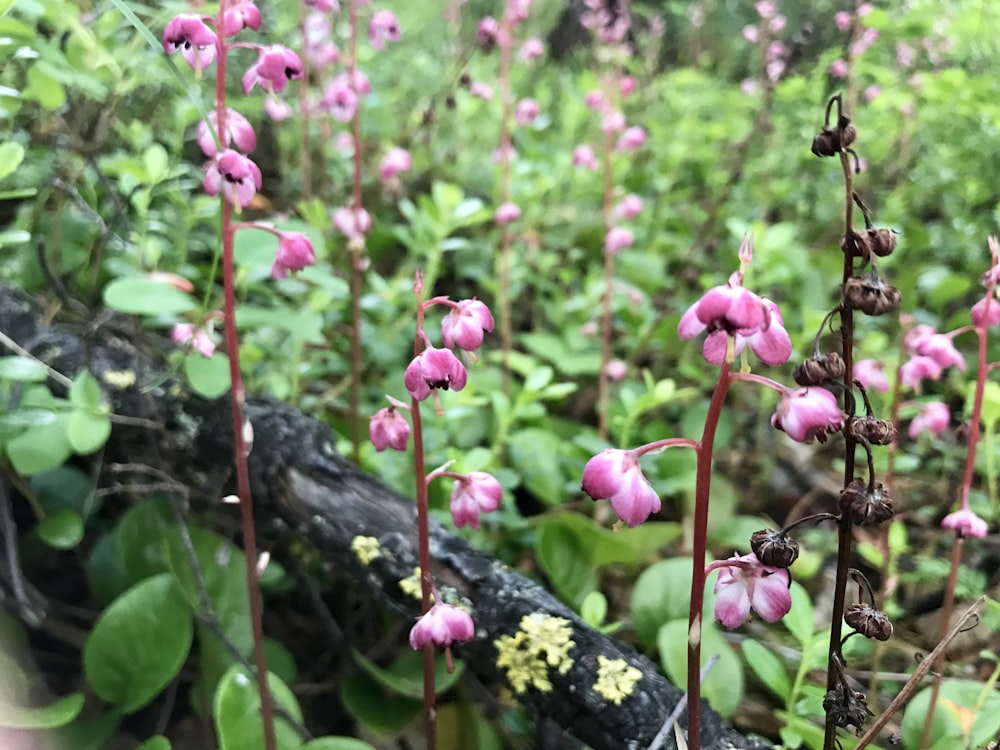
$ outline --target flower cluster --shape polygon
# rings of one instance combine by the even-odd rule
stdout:
[[[776,3],[771,0],[760,0],[754,5],[760,19],[756,25],[748,25],[743,28],[742,35],[747,42],[759,46],[763,52],[760,77],[765,87],[773,88],[774,84],[780,79],[786,68],[789,51],[787,47],[778,37],[787,25],[786,17],[779,13]],[[746,79],[741,84],[741,90],[748,95],[756,92],[760,86],[760,82],[752,79]]]

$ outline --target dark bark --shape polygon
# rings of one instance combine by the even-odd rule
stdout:
[[[529,688],[519,699],[535,717],[555,722],[572,736],[596,749],[646,748],[683,693],[660,674],[655,664],[631,648],[590,628],[544,588],[480,552],[439,524],[431,523],[431,547],[434,578],[445,599],[455,597],[470,605],[477,629],[476,638],[456,651],[486,685],[506,684],[506,676],[496,667],[496,639],[516,632],[523,616],[538,613],[567,619],[572,629],[572,667],[563,675],[549,669],[550,693]],[[279,523],[308,539],[328,562],[348,573],[371,597],[409,619],[419,615],[419,601],[400,590],[399,581],[410,576],[417,565],[415,505],[336,453],[329,427],[282,403],[268,399],[249,399],[246,407],[256,437],[250,459],[256,516],[265,528]],[[86,365],[103,386],[116,414],[148,420],[163,428],[154,438],[161,469],[191,486],[196,493],[217,497],[228,491],[231,456],[228,398],[208,401],[186,394],[176,381],[166,377],[159,360],[133,343],[127,319],[112,319],[99,327],[45,326],[33,302],[14,287],[0,286],[0,330],[56,369],[71,376]],[[593,691],[599,655],[626,661],[643,673],[633,693],[616,706]],[[703,708],[703,748],[769,748],[767,743],[744,738],[705,704]],[[136,447],[150,444],[150,426],[116,425],[105,459],[135,460]],[[383,554],[365,567],[351,550],[351,540],[360,535],[377,538]],[[106,373],[135,372],[135,385],[123,389],[110,386]],[[673,732],[664,747],[674,748]]]

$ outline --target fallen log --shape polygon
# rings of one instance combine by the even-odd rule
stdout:
[[[432,521],[430,542],[435,581],[443,596],[468,604],[477,627],[475,638],[457,650],[471,671],[486,685],[514,685],[518,699],[536,719],[557,724],[566,733],[596,750],[648,747],[684,693],[661,676],[655,664],[636,650],[587,626],[574,612],[539,585],[470,546],[465,540]],[[349,574],[370,597],[408,619],[419,615],[419,600],[399,586],[418,566],[415,505],[335,452],[333,435],[326,425],[279,401],[250,397],[246,408],[255,436],[250,461],[255,514],[264,528],[278,521],[304,538],[330,563]],[[178,382],[166,375],[162,364],[129,327],[127,319],[108,318],[99,326],[46,325],[34,301],[14,286],[0,285],[0,331],[55,370],[72,375],[86,366],[101,383],[115,413],[132,422],[116,424],[104,460],[133,460],[128,450],[149,440],[150,425],[156,425],[158,452],[166,465],[157,467],[205,494],[230,492],[231,426],[228,398],[209,401],[186,393]],[[702,746],[708,750],[748,750],[770,747],[769,743],[742,736],[705,703],[702,709]],[[498,644],[510,644],[526,626],[556,634],[556,642],[534,644],[517,653],[526,660],[542,660],[519,673],[498,666]],[[639,672],[631,690],[617,702],[595,689],[601,662],[621,660]],[[377,541],[377,557],[360,555],[352,543],[362,537]],[[671,730],[663,747],[676,747]]]

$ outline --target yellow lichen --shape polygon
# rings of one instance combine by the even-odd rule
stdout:
[[[101,377],[105,383],[109,386],[119,390],[124,390],[136,384],[136,373],[131,370],[123,370],[119,371],[109,370],[103,373]]]
[[[418,600],[422,600],[421,573],[421,568],[418,566],[414,568],[412,575],[399,581],[399,587],[404,593]],[[433,602],[433,593],[431,598]]]
[[[369,536],[359,536],[353,538],[351,545],[351,549],[357,557],[363,566],[367,566],[374,560],[380,557],[381,553],[380,545],[377,538]]]
[[[548,676],[548,668],[554,668],[561,674],[567,673],[574,663],[567,653],[575,644],[571,639],[573,631],[569,620],[540,613],[522,616],[519,631],[512,636],[502,636],[493,642],[499,653],[496,665],[504,670],[515,694],[524,693],[530,685],[542,692],[552,691],[552,684]]]
[[[619,706],[623,699],[631,695],[636,684],[642,678],[642,672],[622,659],[609,659],[603,655],[599,655],[597,680],[593,687],[594,691]]]

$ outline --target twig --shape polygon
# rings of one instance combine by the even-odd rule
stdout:
[[[685,692],[678,701],[674,708],[665,720],[662,727],[646,750],[659,750],[665,741],[670,729],[676,722],[687,707],[688,699],[688,693]],[[716,654],[709,658],[705,665],[700,672],[700,681],[703,682],[720,657]]]

